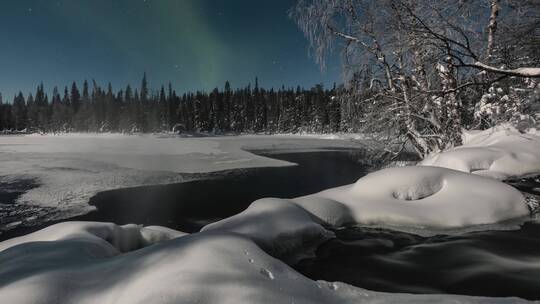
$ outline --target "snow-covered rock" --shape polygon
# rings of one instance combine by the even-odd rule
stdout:
[[[453,149],[432,155],[420,163],[420,165],[427,166],[436,166],[448,168],[489,177],[501,180],[512,177],[518,177],[535,174],[540,174],[540,136],[533,132],[525,133],[521,133],[516,129],[508,125],[504,125],[487,130],[467,132],[464,133],[464,145]]]
[[[178,231],[163,227],[154,226],[144,227],[137,225],[130,225],[120,226],[110,223],[86,222],[66,222],[47,227],[34,233],[27,235],[7,240],[0,243],[0,251],[23,243],[40,242],[52,242],[61,240],[80,239],[84,239],[87,241],[102,244],[106,243],[112,247],[113,251],[122,252],[127,252],[161,242],[182,236],[187,234]]]
[[[356,222],[350,208],[345,204],[329,198],[312,196],[307,196],[294,199],[294,202],[310,213],[316,221],[324,225],[335,227],[340,227],[349,224],[353,224]]]
[[[358,223],[415,226],[439,228],[451,228],[493,223],[509,219],[528,215],[529,211],[522,194],[512,187],[497,181],[445,168],[421,166],[422,167],[398,167],[385,169],[365,176],[352,185],[335,188],[297,199],[302,206],[308,206],[311,201],[315,204],[309,207],[310,212],[321,218],[330,218],[327,224],[336,224],[352,217]],[[341,203],[340,207],[332,209],[335,214],[329,215],[328,202],[333,205]],[[324,206],[317,210],[318,205]]]
[[[314,194],[289,200],[267,198],[256,201],[244,212],[205,227],[203,231],[215,230],[239,233],[252,239],[266,251],[281,258],[285,257],[294,260],[307,254],[331,236],[322,226],[339,227],[348,224],[375,224],[391,226],[420,227],[439,229],[460,228],[476,225],[491,224],[515,218],[527,216],[530,212],[523,195],[516,189],[498,181],[454,170],[438,167],[416,166],[389,168],[372,173],[360,179],[354,184],[330,189]]]
[[[316,282],[304,277],[282,262],[268,255],[249,239],[238,234],[215,231],[208,231],[181,237],[130,252],[121,253],[106,238],[111,237],[121,244],[136,244],[140,238],[137,234],[125,233],[124,228],[108,224],[90,223],[72,223],[32,234],[8,246],[2,242],[3,251],[0,251],[0,297],[3,303],[61,303],[103,303],[128,304],[144,303],[165,304],[172,303],[226,304],[246,303],[299,304],[336,303],[340,304],[369,303],[525,303],[526,301],[515,298],[487,298],[449,295],[413,295],[372,292],[340,283]]]
[[[245,236],[251,239],[267,252],[288,262],[293,263],[299,260],[313,255],[315,249],[323,242],[334,236],[333,234],[314,221],[308,212],[290,201],[286,200],[270,198],[266,198],[254,202],[243,212],[231,217],[215,223],[203,227],[202,231],[217,231],[237,233]]]

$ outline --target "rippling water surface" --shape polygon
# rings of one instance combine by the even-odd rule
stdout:
[[[336,231],[337,239],[330,240],[318,249],[316,259],[304,261],[295,268],[312,279],[321,279],[331,281],[340,281],[373,290],[382,291],[414,293],[446,293],[491,296],[516,296],[529,299],[540,299],[540,222],[527,222],[519,230],[474,232],[456,236],[443,236],[423,237],[408,233],[379,229],[356,227]]]

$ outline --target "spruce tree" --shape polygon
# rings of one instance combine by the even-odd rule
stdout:
[[[28,124],[27,108],[26,107],[24,97],[21,91],[15,97],[13,103],[12,111],[13,111],[14,122],[14,126],[15,130],[22,130],[27,128]]]
[[[71,88],[70,102],[71,112],[74,114],[78,112],[80,108],[81,104],[81,96],[76,84],[76,82],[73,82]]]

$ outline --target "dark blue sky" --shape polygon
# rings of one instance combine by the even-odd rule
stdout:
[[[325,73],[321,73],[319,68],[307,54],[307,41],[287,15],[287,9],[294,5],[294,0],[255,1],[251,0],[19,0],[0,2],[0,88],[5,100],[11,100],[16,91],[33,92],[41,80],[50,92],[55,85],[64,86],[74,80],[80,83],[85,79],[95,79],[103,85],[110,81],[115,89],[130,83],[138,87],[143,71],[147,72],[151,87],[155,89],[163,83],[170,81],[179,92],[223,86],[225,80],[230,80],[233,87],[244,86],[258,76],[261,86],[271,87],[303,85],[307,87],[317,83],[331,84],[339,79],[338,59],[331,60]]]

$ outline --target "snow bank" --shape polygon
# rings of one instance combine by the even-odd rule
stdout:
[[[355,184],[331,189],[315,194],[288,200],[269,198],[256,201],[244,212],[205,227],[201,231],[217,231],[238,233],[251,239],[267,252],[290,263],[294,262],[313,253],[317,246],[332,236],[324,227],[341,227],[348,224],[366,224],[410,228],[448,229],[491,224],[507,220],[526,216],[530,214],[524,197],[519,191],[508,185],[494,180],[445,168],[421,166],[422,167],[398,167],[385,169],[368,175],[358,180]]]
[[[323,242],[334,236],[334,235],[312,220],[310,214],[300,207],[290,201],[286,200],[270,198],[266,198],[254,202],[243,212],[231,217],[215,223],[203,227],[202,231],[221,231],[237,233],[245,236],[251,239],[265,251],[290,263],[293,264],[303,258],[313,256],[316,248]]]
[[[540,174],[540,136],[532,132],[523,134],[511,126],[505,125],[483,131],[464,132],[464,145],[453,149],[432,155],[419,164],[423,166],[436,166],[448,168],[489,177],[501,180],[513,177],[518,177],[535,174]]]
[[[489,179],[444,168],[432,167],[398,167],[385,169],[368,175],[352,185],[331,189],[295,200],[302,206],[307,206],[311,212],[321,219],[330,218],[326,223],[333,225],[353,218],[355,222],[365,224],[376,224],[416,226],[439,228],[451,228],[493,223],[522,216],[528,215],[529,211],[522,194],[511,186]],[[338,203],[343,204],[338,208],[328,208],[328,202],[334,205]],[[319,204],[324,208],[318,209]]]
[[[294,202],[305,210],[311,213],[314,219],[321,224],[333,227],[341,227],[348,224],[352,224],[356,222],[351,209],[345,204],[326,197],[308,196],[294,199]]]
[[[144,227],[137,225],[130,225],[120,226],[110,223],[84,222],[67,222],[53,225],[31,234],[11,239],[0,243],[0,251],[21,244],[35,242],[50,242],[62,240],[79,239],[94,243],[110,245],[106,247],[117,253],[130,251],[182,236],[187,234],[164,227],[151,226],[149,227]]]
[[[157,304],[174,303],[224,304],[233,303],[307,303],[336,303],[340,304],[371,303],[526,303],[516,298],[501,299],[445,295],[418,295],[392,294],[373,292],[339,283],[317,282],[307,279],[280,261],[268,255],[249,239],[237,234],[209,231],[185,236],[123,254],[103,238],[111,237],[121,244],[131,243],[133,239],[132,233],[125,233],[126,228],[107,224],[87,223],[72,223],[67,226],[54,227],[28,236],[9,246],[1,242],[3,249],[0,253],[0,297],[4,303],[79,303],[153,303]],[[51,234],[56,240],[51,241]]]

